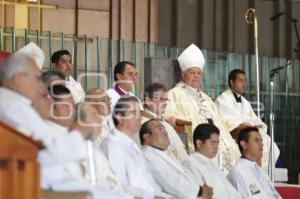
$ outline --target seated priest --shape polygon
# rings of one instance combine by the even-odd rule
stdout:
[[[86,94],[85,101],[93,105],[100,115],[101,115],[102,119],[102,124],[101,122],[102,127],[101,134],[96,138],[96,142],[100,145],[105,138],[110,134],[111,134],[114,127],[112,123],[111,116],[111,99],[105,91],[104,89],[94,88],[90,89],[86,92]]]
[[[170,143],[166,129],[160,121],[155,119],[150,119],[141,126],[140,133],[140,140],[143,147],[143,153],[150,167],[155,180],[157,181],[162,188],[164,192],[168,193],[175,196],[180,199],[195,199],[200,197],[206,199],[211,198],[213,190],[202,182],[201,183],[202,178],[196,181],[195,177],[189,170],[184,168],[178,160],[172,155],[167,153],[167,148],[169,147]]]
[[[75,103],[83,102],[84,101],[85,93],[80,82],[76,81],[72,76],[73,72],[72,57],[69,51],[67,50],[58,50],[52,54],[51,59],[52,64],[55,69],[61,72],[65,75],[66,79],[65,83],[67,87],[71,92],[74,99]]]
[[[201,90],[202,84],[203,71],[205,63],[204,57],[200,49],[196,45],[192,44],[184,50],[178,58],[178,61],[181,68],[181,81],[173,88],[168,93],[168,97],[170,100],[166,108],[166,112],[164,115],[169,121],[175,121],[169,118],[177,118],[193,122],[192,123],[192,129],[194,130],[199,124],[206,123],[214,124],[216,126],[220,129],[220,145],[218,153],[214,160],[215,164],[225,173],[229,171],[240,156],[240,154],[237,145],[232,137],[225,127],[220,117],[217,109],[210,97]],[[189,146],[189,151],[193,150],[192,137],[192,132],[189,132],[188,138]]]
[[[145,198],[145,199],[171,198],[170,196],[162,192],[161,188],[154,179],[143,154],[141,150],[134,141],[133,138],[138,132],[141,126],[140,104],[138,99],[136,97],[127,95],[120,98],[113,109],[113,120],[116,127],[111,135],[104,139],[101,145],[103,151],[106,156],[113,171],[124,187],[128,188],[130,190],[138,191],[140,195],[139,196]]]
[[[188,156],[186,148],[175,130],[162,116],[162,114],[164,114],[168,101],[169,101],[168,96],[167,90],[165,86],[159,83],[152,83],[145,89],[144,96],[144,111],[142,111],[142,123],[143,123],[151,119],[155,119],[159,120],[166,130],[167,131],[170,144],[167,149],[167,152],[173,155],[178,161],[182,162],[188,159]]]
[[[136,69],[134,64],[128,61],[122,61],[118,63],[117,63],[114,68],[114,80],[115,82],[114,86],[106,91],[108,95],[111,99],[111,108],[113,109],[117,102],[120,98],[121,97],[126,95],[135,96],[132,92],[136,84],[137,80],[137,74]],[[141,103],[140,102],[141,110],[143,107]]]
[[[213,194],[212,198],[217,199],[242,199],[242,198],[232,185],[228,181],[223,173],[213,164],[212,160],[217,154],[220,141],[220,134],[219,130],[216,126],[209,124],[201,124],[196,127],[193,135],[193,139],[195,147],[195,152],[191,153],[188,162],[187,160],[184,164],[191,172],[197,182],[205,183],[213,188]]]
[[[241,194],[244,199],[253,199],[257,198],[270,199],[280,199],[282,198],[275,189],[271,182],[269,177],[267,173],[256,163],[257,159],[262,157],[263,148],[263,144],[261,135],[258,129],[254,127],[249,127],[242,129],[238,135],[237,142],[239,146],[242,156],[234,167],[230,172],[227,177],[231,183],[237,190]]]
[[[228,82],[229,88],[225,91],[216,99],[215,103],[218,109],[219,113],[229,130],[236,137],[240,130],[244,128],[253,126],[258,128],[261,134],[263,141],[264,145],[263,156],[262,160],[258,160],[266,171],[268,170],[268,166],[270,155],[270,147],[271,141],[269,136],[267,133],[267,126],[254,112],[250,103],[243,95],[246,90],[246,79],[245,72],[240,69],[236,69],[231,71],[228,78]],[[274,157],[275,161],[279,155],[279,149],[275,143]]]
[[[81,103],[77,104],[77,110],[72,96],[69,90],[62,84],[57,85],[52,85],[51,89],[51,96],[55,103],[51,105],[52,110],[50,115],[50,107],[41,100],[36,108],[39,113],[43,112],[45,113],[48,108],[48,117],[44,118],[49,126],[55,134],[74,133],[77,131],[84,132],[86,139],[95,140],[101,133],[101,117],[91,103]],[[51,188],[58,191],[72,191],[72,187],[74,186],[83,191],[90,191],[95,192],[94,190],[90,190],[89,188],[91,181],[91,174],[87,149],[87,144],[85,141],[82,148],[80,144],[76,147],[84,154],[80,159],[70,159],[70,157],[58,165],[42,168],[42,182],[46,188],[52,187]],[[96,182],[95,187],[104,190],[109,190],[118,194],[122,198],[132,198],[131,194],[124,190],[111,170],[105,157],[99,147],[93,148],[94,158],[95,178]],[[51,79],[56,79],[52,77],[56,74],[51,72],[52,76],[47,74],[47,78],[44,77],[44,81],[47,82]]]

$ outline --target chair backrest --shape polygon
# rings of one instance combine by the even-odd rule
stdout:
[[[145,88],[150,84],[156,82],[164,84],[167,88],[168,89],[172,88],[178,82],[179,82],[181,75],[181,69],[180,69],[178,61],[174,59],[154,58],[145,58],[144,63],[145,61],[144,74],[148,74],[144,76],[144,88]]]
[[[39,150],[43,148],[43,145],[22,134],[10,127],[0,122],[0,188],[0,198],[7,199],[40,199],[40,167],[37,161],[37,155]]]
[[[178,62],[176,59],[154,58],[149,57],[144,60],[145,64],[144,71],[144,78],[144,86],[145,88],[151,84],[155,82],[164,84],[168,90],[173,87],[180,81],[181,75],[181,70]],[[194,151],[194,148],[192,138],[192,123],[189,121],[177,120],[174,128],[178,134],[182,141],[186,146],[187,150],[190,152]]]

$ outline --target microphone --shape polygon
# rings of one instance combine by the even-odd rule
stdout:
[[[277,75],[277,72],[283,69],[288,67],[290,65],[295,61],[299,59],[298,58],[294,58],[294,59],[288,61],[286,65],[285,63],[285,65],[274,68],[270,71],[270,78],[272,79],[275,75],[276,73]]]
[[[280,17],[281,16],[287,14],[284,12],[280,12],[276,14],[269,19],[272,21]]]

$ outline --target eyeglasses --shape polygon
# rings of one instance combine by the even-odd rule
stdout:
[[[100,98],[101,103],[102,102],[106,102],[111,101],[111,97],[107,97],[109,96]]]
[[[153,100],[165,102],[170,102],[170,99],[168,98],[157,98],[153,97]]]

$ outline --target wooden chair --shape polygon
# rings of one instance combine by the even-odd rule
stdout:
[[[92,195],[88,192],[60,192],[48,190],[43,190],[41,199],[92,199]]]
[[[194,149],[193,145],[192,128],[192,122],[188,121],[182,120],[177,119],[175,123],[176,126],[174,127],[179,136],[186,147],[186,149],[189,151],[187,152],[192,152]]]
[[[148,74],[144,78],[144,90],[149,85],[154,82],[158,82],[163,84],[169,89],[173,87],[180,79],[181,69],[180,69],[178,61],[174,59],[156,58],[151,58],[149,57],[144,59],[145,65],[144,70],[144,74]],[[192,123],[189,121],[177,120],[176,122],[176,126],[174,127],[176,131],[188,150],[188,152],[190,152],[194,150],[193,142],[192,137]]]
[[[0,199],[92,199],[91,193],[85,192],[58,192],[50,190],[43,190],[41,193],[40,184],[40,167],[37,158],[38,151],[43,148],[42,143],[33,140],[1,122],[0,123],[0,195]]]
[[[37,161],[37,155],[39,150],[43,148],[43,145],[39,142],[37,142],[28,137],[23,135],[12,128],[0,122],[0,188],[0,198],[7,199],[40,199],[40,167]]]

